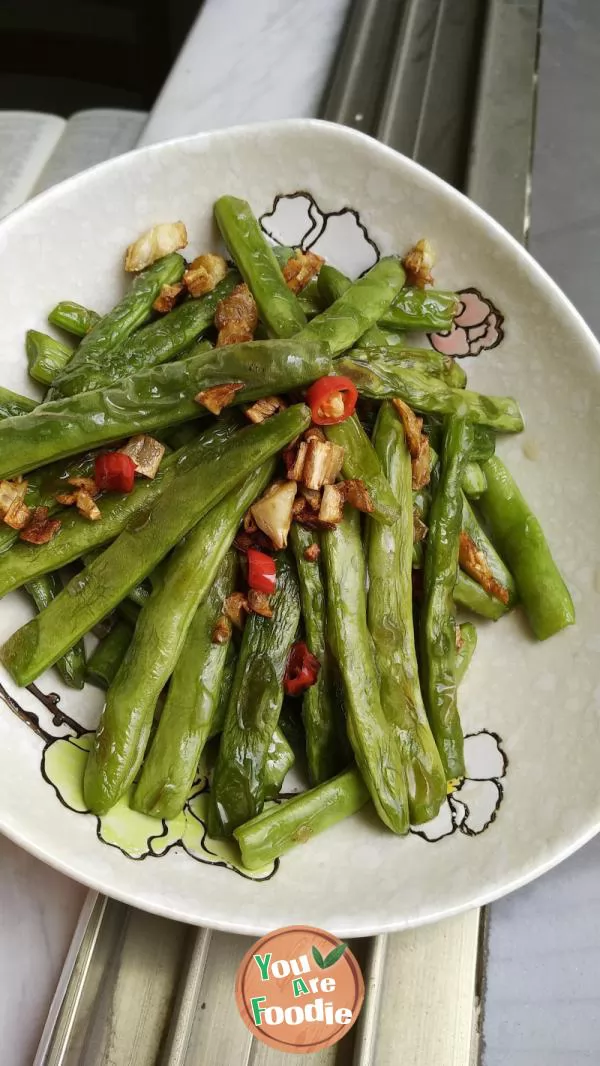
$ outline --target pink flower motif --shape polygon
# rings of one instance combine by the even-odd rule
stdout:
[[[489,299],[483,296],[478,290],[473,288],[460,291],[457,295],[461,298],[460,309],[454,320],[451,330],[430,334],[429,338],[433,348],[442,354],[455,357],[477,356],[483,351],[496,347],[502,341],[504,334],[502,326],[504,320],[501,314]]]

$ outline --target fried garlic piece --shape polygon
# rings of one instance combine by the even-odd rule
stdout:
[[[309,562],[316,562],[320,556],[321,550],[319,544],[315,542],[305,549],[303,555],[305,560]]]
[[[321,441],[313,437],[309,440],[302,471],[301,480],[307,488],[316,490],[327,484],[333,484],[342,467],[344,456],[344,447],[329,441]]]
[[[170,312],[172,310],[185,287],[182,281],[174,284],[164,284],[161,289],[159,294],[152,306],[154,310],[162,314]]]
[[[463,570],[484,588],[488,594],[500,600],[503,604],[507,605],[509,598],[508,590],[498,582],[494,576],[484,555],[478,548],[474,541],[465,531],[461,531],[459,541],[459,563]]]
[[[133,243],[126,250],[124,267],[126,271],[131,272],[141,271],[159,259],[186,246],[188,241],[186,228],[182,221],[172,223],[162,223],[154,226],[143,234]]]
[[[228,269],[225,259],[219,255],[207,253],[195,258],[183,275],[183,282],[190,296],[197,298],[212,291],[221,280],[226,276]]]
[[[287,286],[296,295],[302,291],[306,286],[319,272],[325,260],[312,251],[304,252],[299,248],[293,257],[288,260],[283,269],[283,276]]]
[[[232,634],[232,621],[223,613],[217,620],[213,628],[211,636],[211,643],[222,645],[228,643]]]
[[[218,332],[217,347],[246,342],[252,340],[258,323],[258,312],[256,303],[247,285],[243,283],[234,288],[231,294],[218,302],[214,322]]]
[[[119,451],[129,456],[133,461],[136,473],[149,479],[153,479],[156,475],[165,452],[165,446],[157,440],[146,434],[139,434],[131,438]]]
[[[54,537],[61,527],[61,523],[59,519],[49,517],[49,511],[47,507],[36,507],[31,513],[29,523],[19,534],[19,539],[32,544],[44,544],[49,542]]]
[[[224,602],[223,609],[223,613],[237,629],[242,629],[245,621],[245,615],[248,611],[248,602],[244,593],[240,592],[233,592]]]
[[[98,507],[94,501],[94,495],[97,495],[97,487],[93,481],[94,493],[88,492],[85,488],[81,487],[76,488],[74,492],[57,494],[56,501],[63,506],[76,506],[79,513],[88,520],[95,521],[101,519],[101,513]],[[86,481],[92,479],[72,479],[72,481]]]
[[[286,547],[288,535],[292,520],[294,503],[297,489],[296,483],[292,481],[278,481],[269,486],[261,498],[250,508],[252,516],[259,529],[269,537],[275,548],[279,550]]]
[[[412,487],[415,491],[427,485],[430,480],[430,449],[428,436],[422,432],[423,420],[403,401],[395,396],[392,401],[395,409],[401,419],[412,464]]]
[[[244,388],[243,383],[228,383],[226,384],[214,386],[197,394],[194,398],[196,402],[205,406],[212,414],[217,415],[232,402],[237,392]]]
[[[323,490],[321,505],[319,512],[319,521],[335,525],[342,521],[343,517],[344,504],[346,499],[343,483],[339,483],[325,486]]]
[[[295,445],[291,445],[286,448],[282,454],[286,469],[287,479],[299,482],[302,477],[308,445],[307,441],[297,441]]]
[[[422,288],[435,282],[431,271],[435,261],[435,256],[431,245],[427,239],[420,239],[401,261],[406,272],[406,285]]]
[[[30,509],[24,502],[24,498],[27,488],[27,481],[16,479],[15,481],[5,480],[0,480],[0,517],[5,524],[16,530],[21,530],[26,526],[30,518]]]
[[[364,482],[359,479],[350,479],[340,483],[343,491],[345,500],[349,503],[356,509],[366,513],[373,513],[374,506],[370,495]]]
[[[248,606],[253,613],[258,614],[266,618],[273,618],[273,612],[269,598],[265,593],[250,588],[248,595]]]
[[[252,405],[246,408],[245,414],[248,419],[255,424],[259,424],[275,414],[279,411],[285,410],[287,406],[286,402],[280,397],[276,396],[270,396],[258,400]]]

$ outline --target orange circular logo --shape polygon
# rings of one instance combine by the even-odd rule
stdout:
[[[244,957],[238,971],[236,983],[236,1001],[243,1020],[254,1037],[277,1050],[293,1053],[310,1053],[329,1047],[343,1038],[357,1019],[364,999],[364,982],[357,960],[346,944],[326,931],[306,926],[293,926],[276,930],[259,940]]]

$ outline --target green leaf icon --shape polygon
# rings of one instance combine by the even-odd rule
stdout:
[[[318,948],[313,945],[311,951],[312,949],[312,956],[319,968],[324,969],[326,964]]]
[[[342,956],[348,946],[346,943],[342,942],[334,948],[332,950],[324,959],[322,968],[325,969],[334,965]]]

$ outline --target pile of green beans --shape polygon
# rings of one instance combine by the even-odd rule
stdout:
[[[38,612],[3,644],[0,659],[18,685],[28,685],[54,664],[65,684],[82,689],[86,680],[104,690],[106,699],[81,783],[88,809],[101,816],[123,798],[147,817],[171,819],[180,815],[193,789],[201,757],[212,765],[208,835],[234,839],[246,869],[256,870],[371,803],[383,823],[399,836],[437,816],[452,785],[466,774],[458,690],[477,645],[477,629],[462,611],[488,624],[521,607],[539,641],[575,622],[573,603],[541,528],[495,449],[499,434],[521,432],[524,418],[514,398],[485,396],[468,388],[464,367],[430,348],[415,346],[411,333],[449,330],[461,302],[453,292],[408,286],[401,258],[388,255],[353,282],[328,262],[298,295],[286,284],[283,268],[296,249],[269,245],[248,202],[226,195],[215,202],[215,220],[232,260],[213,289],[197,299],[181,293],[178,305],[159,318],[152,308],[164,285],[179,285],[187,265],[180,253],[165,255],[136,276],[127,294],[105,315],[65,299],[48,312],[48,323],[69,335],[69,344],[33,329],[26,336],[29,376],[48,391],[41,403],[0,387],[0,483],[18,476],[24,505],[60,515],[61,528],[46,544],[27,543],[7,523],[0,523],[0,596],[23,588]],[[273,552],[276,588],[267,596],[250,589],[246,538],[253,535],[249,509],[271,484],[286,477],[279,458],[321,417],[302,402],[304,389],[332,373],[359,392],[356,412],[324,426],[319,448],[343,447],[339,480],[361,482],[363,492],[346,493],[369,512],[363,517],[348,501],[338,524],[306,520],[309,495],[297,500],[305,525],[291,519],[286,548]],[[101,519],[92,522],[55,500],[74,477],[92,478],[99,453],[138,433],[153,433],[167,448],[154,479],[138,478],[130,493],[102,492],[97,499]],[[243,281],[255,299],[258,339],[215,349],[214,316]],[[305,644],[316,670],[298,699],[287,679],[294,643]],[[212,417],[196,395],[233,385],[233,410]],[[278,412],[257,425],[243,419],[244,406],[271,396],[286,398]],[[289,799],[279,794],[302,746],[308,789]],[[104,634],[86,664],[83,640],[102,623]],[[429,461],[415,478],[414,425]],[[406,408],[390,402],[397,397],[420,417],[405,429]]]

